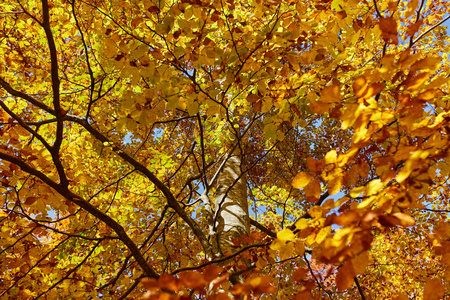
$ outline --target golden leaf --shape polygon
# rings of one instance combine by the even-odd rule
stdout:
[[[277,233],[277,238],[282,241],[291,241],[295,239],[295,234],[289,229],[285,228]]]
[[[343,174],[339,174],[339,175],[333,178],[328,182],[327,187],[329,195],[333,195],[338,193],[341,189],[343,181],[343,176],[340,176]]]
[[[332,164],[336,163],[337,159],[337,154],[336,150],[332,150],[326,153],[325,158],[324,157],[325,164]]]
[[[296,188],[303,188],[308,185],[313,178],[313,175],[310,174],[305,172],[299,172],[294,178],[292,182],[292,186]]]

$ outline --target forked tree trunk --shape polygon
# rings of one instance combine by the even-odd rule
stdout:
[[[249,233],[249,228],[250,224],[247,197],[246,175],[242,171],[242,156],[238,147],[226,162],[218,178],[217,187],[215,198],[215,218],[214,216],[215,240],[213,242],[221,254],[223,255],[225,251],[233,252],[237,249],[232,248],[233,240]]]

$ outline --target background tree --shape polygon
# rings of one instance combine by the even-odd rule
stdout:
[[[130,298],[163,299],[180,297],[226,299],[231,297],[356,299],[421,297],[436,300],[449,293],[450,259],[448,212],[449,145],[448,61],[449,39],[443,23],[450,18],[447,1],[356,1],[352,0],[314,1],[251,1],[213,0],[151,1],[117,0],[32,1],[7,1],[0,7],[0,162],[1,182],[0,297],[6,299],[121,299]]]

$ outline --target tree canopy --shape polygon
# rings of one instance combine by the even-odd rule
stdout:
[[[224,0],[10,0],[0,6],[0,299],[383,299],[439,299],[450,295],[450,154],[449,37],[445,26],[450,10],[447,0],[252,0],[246,1]]]

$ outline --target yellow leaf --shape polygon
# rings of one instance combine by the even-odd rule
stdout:
[[[354,81],[352,85],[354,92],[355,96],[358,98],[362,97],[367,89],[368,83],[367,85],[367,80],[364,76],[360,76]]]
[[[286,243],[286,244],[282,246],[279,250],[280,259],[283,260],[285,260],[291,258],[294,254],[294,244],[292,243]]]
[[[275,250],[279,250],[287,243],[277,238],[270,244],[270,249]]]
[[[410,69],[411,73],[415,72],[419,70],[428,70],[432,72],[438,69],[441,62],[441,59],[437,57],[426,57],[426,58],[419,60],[412,65]]]
[[[332,164],[336,163],[337,159],[337,154],[336,150],[332,150],[328,152],[325,156],[325,164]]]
[[[331,226],[327,226],[327,227],[322,228],[316,236],[315,242],[319,244],[321,243],[330,235],[331,231]]]
[[[277,238],[282,241],[291,241],[295,239],[295,234],[290,230],[286,228],[277,233]]]
[[[353,198],[355,198],[362,194],[365,191],[366,187],[364,186],[360,186],[355,188],[350,191],[350,196]]]
[[[400,171],[396,177],[396,181],[399,183],[400,183],[407,179],[411,173],[413,169],[413,160],[408,160],[405,164],[401,171]]]
[[[342,186],[343,177],[342,176],[338,176],[336,177],[335,177],[328,182],[327,187],[329,195],[333,195],[338,193],[340,190]]]
[[[303,188],[308,185],[311,180],[313,179],[313,175],[310,174],[305,172],[299,172],[294,178],[292,184],[293,187],[298,188]]]
[[[382,189],[384,185],[381,181],[380,179],[375,179],[368,183],[366,195],[373,195],[377,193]]]
[[[300,230],[304,229],[308,227],[308,220],[307,220],[303,218],[302,218],[295,223],[296,228]]]
[[[444,289],[439,279],[433,278],[435,279],[432,279],[428,280],[424,288],[423,300],[437,300],[441,299],[444,295]]]

